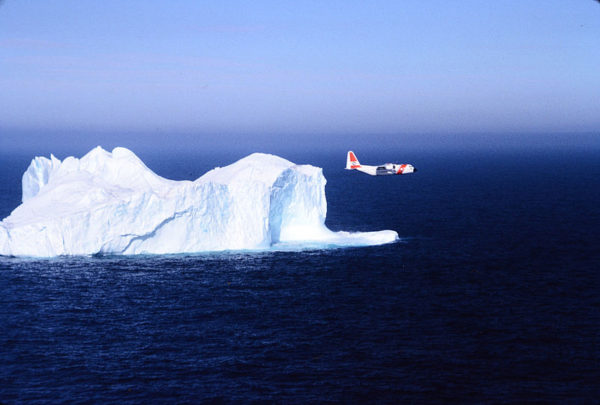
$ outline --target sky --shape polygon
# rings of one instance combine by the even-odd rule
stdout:
[[[0,149],[107,144],[108,148],[120,143],[133,148],[245,146],[286,145],[293,147],[372,145],[388,146],[478,144],[594,143],[600,136],[600,3],[593,0],[518,0],[297,1],[175,1],[7,0],[0,2]]]

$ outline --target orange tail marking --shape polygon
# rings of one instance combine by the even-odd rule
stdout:
[[[349,168],[353,169],[361,167],[361,166],[362,165],[358,164],[358,160],[354,154],[353,152],[349,152],[350,156],[351,167]]]

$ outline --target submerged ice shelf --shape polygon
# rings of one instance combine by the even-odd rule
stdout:
[[[330,231],[325,225],[327,207],[322,169],[308,165],[298,165],[274,155],[254,153],[226,167],[213,169],[194,181],[174,181],[163,178],[153,172],[130,150],[118,147],[109,153],[98,146],[80,159],[69,157],[61,161],[53,156],[34,158],[22,179],[22,204],[0,223],[0,255],[48,257],[63,255],[189,253],[211,251],[279,248],[289,246],[296,248],[322,246],[359,246],[389,243],[397,240],[398,234],[392,230],[354,233]]]

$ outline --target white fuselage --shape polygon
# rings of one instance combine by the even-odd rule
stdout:
[[[354,168],[357,170],[373,176],[378,175],[399,175],[412,173],[416,172],[414,166],[407,164],[403,164],[385,163],[387,164],[377,166],[361,165]]]
[[[346,168],[348,170],[357,170],[373,176],[380,175],[399,175],[413,173],[417,171],[413,165],[407,164],[387,163],[379,166],[361,165],[353,151],[348,151],[347,155]]]

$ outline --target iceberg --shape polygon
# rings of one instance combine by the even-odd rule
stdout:
[[[376,245],[393,242],[399,237],[395,231],[357,232],[333,232],[325,226],[327,207],[325,192],[326,181],[320,168],[309,165],[298,165],[275,155],[254,153],[228,166],[213,169],[194,181],[175,181],[166,179],[154,173],[130,150],[118,146],[111,153],[98,146],[81,158],[69,157],[61,161],[54,156],[34,158],[22,178],[22,204],[0,223],[0,255],[13,256],[51,257],[65,255],[121,254],[125,255],[146,254],[191,253],[230,250],[252,250]]]

